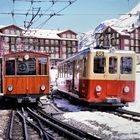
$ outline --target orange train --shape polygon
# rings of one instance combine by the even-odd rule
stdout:
[[[58,64],[58,76],[57,81],[58,91],[65,94],[77,99],[81,101],[87,102],[88,104],[96,106],[108,106],[121,107],[126,105],[130,102],[133,102],[135,99],[135,54],[133,51],[115,50],[116,49],[104,50],[94,49],[88,48],[69,58],[63,61]]]
[[[12,98],[16,100],[17,100],[18,103],[21,103],[25,101],[31,102],[35,102],[39,100],[39,96],[40,97],[44,95],[49,94],[50,89],[49,88],[49,58],[47,54],[32,52],[22,51],[24,52],[18,52],[4,55],[1,59],[1,72],[0,70],[1,76],[1,88],[0,90],[4,97],[8,98]]]

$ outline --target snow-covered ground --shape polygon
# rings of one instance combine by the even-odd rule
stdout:
[[[125,107],[125,109],[129,109],[128,110],[140,112],[140,73],[136,73],[136,89],[135,98],[135,102],[133,103],[129,103],[129,106],[127,107]]]

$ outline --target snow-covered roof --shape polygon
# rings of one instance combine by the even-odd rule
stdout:
[[[131,30],[128,28],[119,27],[115,26],[110,27],[117,32],[122,35],[129,36],[130,36],[130,33],[127,33]]]
[[[59,32],[56,30],[50,30],[36,29],[31,29],[25,33],[24,36],[30,36],[40,38],[48,38],[61,39],[58,35],[57,33]]]
[[[64,38],[63,36],[63,38],[59,36],[59,34],[64,32],[69,31],[69,29],[65,30],[53,30],[39,29],[32,29],[28,30],[28,31],[24,33],[24,36],[30,37],[28,36],[32,37],[41,38],[53,39],[51,38],[60,40],[62,39],[65,40],[76,40],[78,39]]]

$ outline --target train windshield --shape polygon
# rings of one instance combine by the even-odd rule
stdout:
[[[106,59],[104,56],[95,56],[94,59],[94,73],[105,73]]]
[[[120,70],[121,74],[131,74],[132,72],[132,58],[130,57],[121,57],[121,63]]]
[[[28,60],[24,60],[24,62],[22,59],[18,59],[16,65],[17,63],[17,75],[36,75],[36,62],[35,58],[29,58]]]
[[[27,60],[26,60],[23,58],[18,58],[14,59],[16,58],[10,59],[12,58],[6,60],[6,75],[45,75],[49,74],[47,72],[47,59],[45,58],[30,58]]]
[[[109,57],[109,72],[110,74],[114,74],[117,73],[117,57],[111,56],[113,57]]]

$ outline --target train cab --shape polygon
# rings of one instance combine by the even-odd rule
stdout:
[[[49,58],[47,54],[32,52],[22,51],[24,52],[18,52],[10,54],[7,54],[3,56],[3,89],[4,97],[12,98],[16,99],[19,103],[26,101],[33,102],[35,102],[40,99],[38,98],[44,95],[48,95],[49,93]]]

